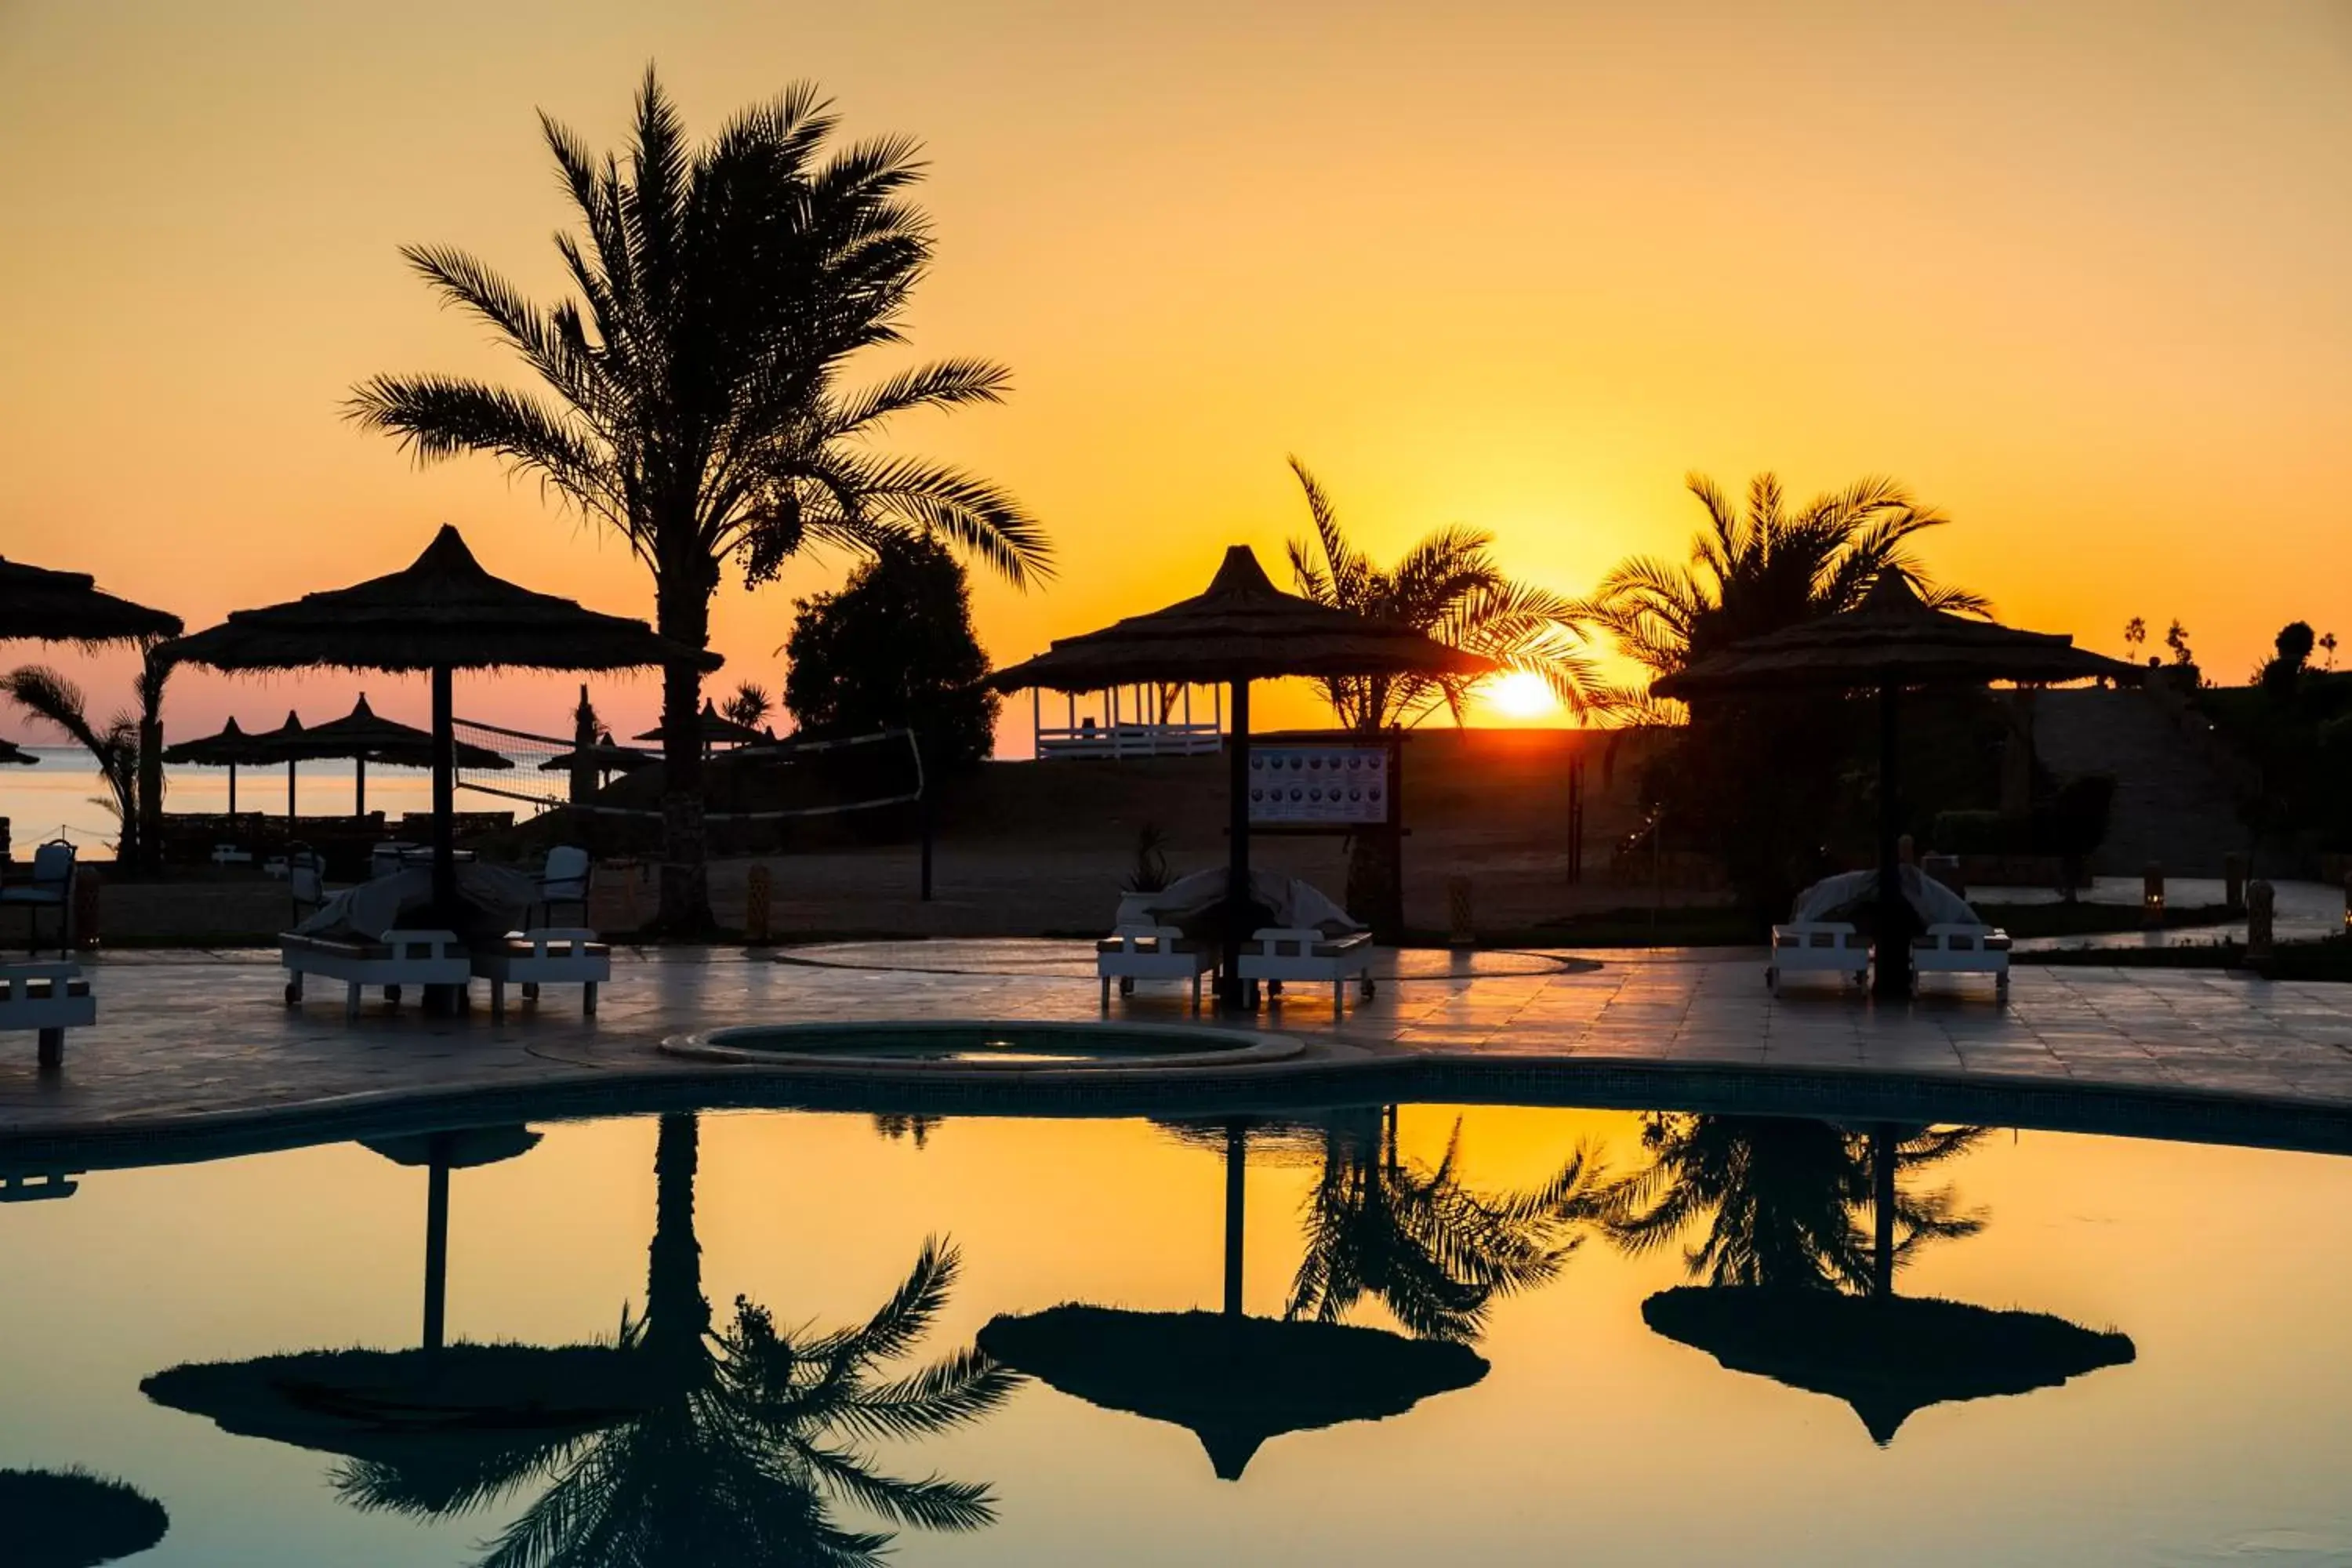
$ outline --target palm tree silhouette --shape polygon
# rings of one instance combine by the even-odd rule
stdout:
[[[780,1328],[766,1309],[738,1297],[731,1318],[717,1328],[701,1285],[693,1194],[699,1143],[695,1115],[664,1115],[656,1148],[656,1215],[644,1315],[623,1322],[622,1342],[657,1368],[656,1394],[624,1419],[593,1432],[505,1450],[473,1472],[439,1470],[422,1487],[406,1471],[353,1461],[337,1475],[337,1490],[355,1506],[439,1517],[481,1506],[534,1480],[546,1488],[491,1543],[478,1568],[653,1568],[653,1564],[806,1564],[861,1568],[880,1563],[893,1535],[887,1530],[845,1528],[832,1517],[836,1504],[854,1504],[889,1524],[950,1531],[980,1529],[994,1520],[993,1501],[984,1485],[929,1477],[911,1480],[881,1472],[861,1445],[865,1440],[917,1437],[979,1418],[998,1406],[1020,1379],[969,1347],[906,1376],[886,1377],[881,1369],[912,1351],[941,1310],[959,1268],[955,1249],[927,1240],[905,1282],[866,1323],[825,1331]]]
[[[1462,1131],[1458,1119],[1441,1159],[1433,1168],[1401,1157],[1393,1107],[1333,1120],[1326,1134],[1321,1173],[1307,1202],[1305,1253],[1294,1280],[1286,1316],[1336,1323],[1368,1294],[1381,1302],[1407,1332],[1420,1338],[1471,1342],[1483,1333],[1493,1300],[1549,1281],[1583,1238],[1573,1227],[1595,1212],[1596,1170],[1580,1149],[1549,1183],[1527,1192],[1484,1195],[1463,1185],[1458,1167]]]
[[[901,342],[908,299],[933,255],[929,226],[907,194],[921,172],[915,142],[893,137],[827,150],[837,121],[806,84],[735,117],[708,146],[690,146],[677,110],[649,68],[639,92],[628,160],[597,159],[573,132],[541,115],[542,131],[585,232],[556,241],[578,299],[543,309],[478,259],[453,247],[409,247],[402,254],[440,296],[486,322],[542,381],[552,400],[462,377],[380,375],[358,385],[348,410],[362,426],[394,435],[421,462],[484,452],[535,477],[584,517],[615,530],[653,575],[660,632],[698,650],[708,645],[709,607],[726,562],[740,560],[751,583],[767,580],[806,542],[871,551],[893,536],[944,534],[1019,584],[1047,574],[1049,552],[1042,530],[1005,491],[947,465],[877,451],[872,440],[895,414],[999,401],[1009,384],[1003,367],[976,358],[922,363],[861,390],[843,385],[847,363],[860,349]],[[665,869],[660,919],[674,929],[709,925],[698,671],[683,663],[665,671]]]
[[[1974,1235],[1984,1224],[1982,1214],[1960,1211],[1949,1188],[1905,1191],[1899,1172],[1934,1165],[1965,1152],[1983,1138],[1981,1128],[1931,1129],[1906,1138],[1885,1130],[1858,1134],[1824,1121],[1768,1117],[1666,1113],[1646,1117],[1642,1139],[1650,1163],[1598,1194],[1604,1232],[1627,1252],[1643,1253],[1706,1227],[1683,1251],[1687,1275],[1710,1285],[1891,1289],[1893,1271],[1930,1241]],[[1864,1205],[1873,1208],[1874,1229],[1866,1233],[1855,1220]]]
[[[1573,607],[1580,623],[1611,635],[1621,652],[1655,676],[1675,672],[1722,647],[1856,607],[1881,574],[1898,571],[1918,586],[1925,602],[1938,609],[1982,614],[1990,605],[1973,592],[1929,585],[1910,547],[1917,533],[1948,521],[1890,479],[1873,476],[1791,510],[1775,475],[1767,472],[1751,479],[1743,510],[1709,478],[1692,473],[1685,484],[1706,510],[1707,524],[1694,536],[1688,564],[1677,566],[1647,555],[1630,557],[1607,573],[1591,597]],[[1628,718],[1654,720],[1663,716],[1641,687],[1595,689],[1590,698],[1599,707]]]

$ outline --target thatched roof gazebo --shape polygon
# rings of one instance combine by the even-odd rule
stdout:
[[[0,558],[0,640],[66,641],[91,645],[176,636],[183,628],[179,617],[98,590],[89,574],[48,570]]]
[[[1276,588],[1247,545],[1232,545],[1207,588],[1196,595],[1093,632],[1055,640],[1046,652],[995,673],[987,684],[1003,691],[1037,687],[1076,693],[1135,683],[1226,684],[1231,688],[1229,910],[1225,922],[1223,995],[1228,1005],[1239,1005],[1242,991],[1237,976],[1241,907],[1248,897],[1250,684],[1256,679],[1408,674],[1471,679],[1500,668],[1484,656],[1444,645],[1413,629],[1310,601]]]
[[[1879,919],[1874,992],[1883,998],[1909,995],[1911,969],[1897,854],[1900,823],[1897,767],[1901,692],[1911,687],[1982,685],[1998,679],[2034,685],[2101,678],[2135,681],[2142,674],[2136,667],[2074,647],[2069,636],[2029,632],[1931,608],[1901,571],[1882,572],[1857,608],[1730,646],[1652,682],[1652,695],[1697,704],[1716,699],[1800,689],[1876,689],[1880,700]]]
[[[719,657],[660,637],[643,621],[593,612],[571,600],[536,593],[492,575],[480,566],[455,528],[445,524],[423,553],[402,571],[284,604],[233,613],[226,623],[165,646],[168,657],[237,672],[326,667],[430,673],[433,711],[431,762],[434,774],[434,898],[445,912],[455,904],[454,805],[456,744],[451,691],[456,670],[509,668],[606,670],[682,664],[706,670],[719,667]]]

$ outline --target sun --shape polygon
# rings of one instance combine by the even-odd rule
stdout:
[[[1540,675],[1528,669],[1506,672],[1486,684],[1480,694],[1486,705],[1498,715],[1511,720],[1535,720],[1557,710],[1559,704],[1551,689]]]

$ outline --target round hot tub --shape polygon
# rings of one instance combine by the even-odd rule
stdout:
[[[1169,1071],[1286,1061],[1302,1054],[1304,1043],[1292,1037],[1217,1027],[1029,1021],[948,1021],[748,1025],[672,1037],[661,1045],[667,1053],[698,1059],[830,1070],[870,1070],[887,1073],[971,1072]]]

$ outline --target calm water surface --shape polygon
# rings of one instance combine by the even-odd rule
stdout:
[[[1247,1130],[1238,1193],[1223,1127],[741,1113],[554,1124],[448,1141],[444,1367],[466,1365],[475,1402],[453,1431],[386,1398],[425,1357],[233,1364],[354,1347],[413,1350],[425,1333],[430,1146],[341,1144],[193,1166],[86,1173],[70,1197],[0,1206],[0,1468],[86,1468],[126,1480],[169,1510],[169,1533],[140,1563],[236,1564],[869,1561],[913,1563],[2352,1562],[2352,1163],[2336,1158],[1990,1130],[1843,1130],[1821,1123],[1408,1105]],[[1221,1391],[1197,1357],[1236,1283],[1255,1368]],[[1940,1396],[1875,1361],[1929,1333],[1948,1352]],[[1064,1314],[1024,1335],[983,1326],[1070,1301],[1121,1331],[1081,1343]],[[248,1431],[306,1422],[315,1445],[226,1432],[199,1408],[237,1399]],[[1400,1414],[1267,1435],[1281,1399],[1297,1420],[1405,1406]],[[1304,1416],[1281,1367],[1325,1378],[1321,1416]],[[2006,1379],[2032,1392],[1962,1399],[1952,1381]],[[1920,1315],[1927,1298],[2038,1316]],[[1286,1310],[1382,1334],[1282,1328]],[[1881,1171],[1896,1179],[1891,1239],[1875,1221]],[[1132,1412],[1177,1403],[1212,1434]],[[1052,1383],[979,1356],[980,1338]]]

